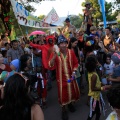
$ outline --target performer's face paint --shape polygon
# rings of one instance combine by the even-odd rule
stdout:
[[[53,43],[53,39],[48,39],[48,43],[51,45],[53,45],[54,41]]]

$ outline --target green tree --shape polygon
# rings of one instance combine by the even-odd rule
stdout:
[[[11,27],[10,29],[10,24],[11,26],[12,22],[10,19],[11,17],[12,16],[13,18],[14,19],[15,19],[15,16],[12,15],[12,14],[15,14],[13,12],[11,13],[12,9],[11,3],[10,0],[0,0],[0,18],[2,22],[3,25],[0,26],[4,26],[4,27],[6,31],[9,30],[10,32]],[[20,4],[22,4],[27,10],[31,12],[31,11],[35,11],[35,9],[31,4],[32,2],[33,4],[33,2],[38,4],[39,3],[43,0],[18,0]],[[5,21],[6,18],[7,21]],[[13,20],[14,23],[14,21],[16,20]]]
[[[80,28],[83,21],[83,17],[80,13],[79,16],[72,16],[70,17],[71,23],[72,24],[77,28],[79,29]]]
[[[90,1],[92,6],[95,10],[95,11],[93,15],[94,20],[93,18],[93,23],[97,26],[99,22],[99,21],[103,21],[102,13],[100,9],[100,4],[99,6],[98,0],[89,0],[89,3]],[[113,12],[114,11],[112,5],[113,7],[113,3],[107,2],[105,2],[106,17],[107,22],[108,21],[111,21],[116,20],[116,16],[117,16],[119,12],[116,10],[117,11]],[[85,4],[85,2],[83,2],[82,5],[83,7]],[[86,1],[87,3],[87,0]]]

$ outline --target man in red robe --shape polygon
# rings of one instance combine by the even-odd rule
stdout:
[[[72,102],[78,100],[79,98],[80,93],[79,88],[77,82],[74,78],[75,78],[75,74],[78,67],[78,61],[76,57],[74,52],[73,51],[68,49],[67,46],[67,39],[62,35],[61,34],[58,38],[58,44],[60,51],[57,53],[52,53],[49,59],[48,65],[50,69],[56,69],[56,75],[58,90],[58,98],[59,102],[62,107],[62,119],[64,120],[68,120],[68,116],[66,108],[67,104],[69,109],[69,110],[74,113],[75,109],[72,103]]]

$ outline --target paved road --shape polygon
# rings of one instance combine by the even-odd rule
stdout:
[[[53,81],[52,83],[53,87],[49,92],[48,90],[47,105],[48,107],[47,108],[43,110],[45,118],[45,120],[62,120],[61,117],[61,108],[58,102],[57,92],[57,88],[56,81]],[[75,104],[76,112],[72,113],[68,112],[69,116],[69,120],[86,120],[89,112],[89,108],[86,104],[87,98],[87,86],[86,84],[85,90],[85,92],[86,90],[85,95],[80,96],[80,100],[76,103]],[[102,113],[101,117],[101,120],[105,120],[105,119],[110,112],[111,110],[107,103],[106,98],[105,99],[106,105],[105,110],[106,108],[106,114],[104,117]],[[104,96],[105,97],[105,94],[103,94]]]

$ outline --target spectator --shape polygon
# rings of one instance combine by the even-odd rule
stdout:
[[[7,50],[2,50],[1,52],[3,56],[4,60],[3,64],[4,62],[4,64],[8,64],[7,54]]]
[[[106,34],[104,38],[103,42],[105,49],[106,52],[111,52],[115,50],[114,42],[115,42],[112,34],[111,33],[111,28],[110,27],[106,27],[105,32],[106,30]]]
[[[4,104],[1,106],[0,111],[0,119],[3,120],[44,120],[44,116],[42,111],[39,105],[35,104],[33,100],[29,97],[29,90],[30,84],[29,78],[20,74],[15,74],[8,78],[8,79],[5,86],[4,90],[4,94],[3,98]]]
[[[17,59],[13,60],[10,64],[10,68],[15,71],[19,72],[19,66],[20,64],[19,59]]]
[[[17,40],[13,40],[11,43],[12,48],[10,48],[7,52],[7,56],[9,64],[12,60],[17,59],[19,59],[21,56],[22,54],[23,56],[24,52],[21,48],[22,47],[18,46],[18,41]]]
[[[109,115],[106,120],[119,120],[120,118],[120,96],[119,98],[120,94],[120,85],[113,87],[107,92],[108,103],[109,101],[110,105],[113,109],[111,110],[113,110]]]
[[[5,48],[6,51],[7,49],[7,52],[10,48],[10,44],[8,42],[4,44]]]

